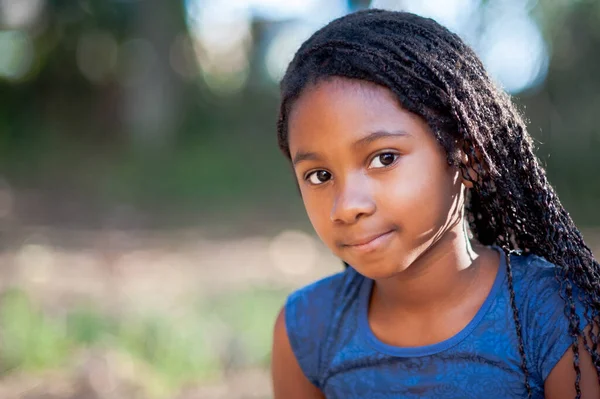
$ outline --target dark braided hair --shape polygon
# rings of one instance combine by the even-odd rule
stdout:
[[[509,253],[513,251],[536,254],[557,265],[556,274],[568,319],[574,357],[576,398],[581,398],[578,338],[583,339],[585,349],[591,354],[600,382],[600,357],[597,353],[599,338],[592,328],[587,337],[580,328],[580,321],[575,309],[575,299],[581,300],[587,325],[598,326],[600,310],[600,267],[569,215],[563,207],[533,152],[533,144],[522,118],[508,96],[493,83],[475,53],[456,35],[432,20],[407,13],[371,9],[354,13],[333,21],[318,31],[299,48],[281,83],[282,97],[277,127],[279,147],[289,159],[288,118],[291,108],[306,87],[334,76],[369,81],[393,91],[403,108],[424,118],[438,141],[446,151],[448,164],[459,167],[464,178],[472,182],[466,212],[472,234],[481,244],[499,246],[505,251],[511,305],[515,322],[527,392],[532,395],[518,310],[516,304]],[[574,288],[583,295],[574,297]],[[462,154],[468,155],[466,164]]]

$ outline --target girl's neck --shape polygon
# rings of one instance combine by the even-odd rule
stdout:
[[[467,293],[472,292],[471,288],[482,279],[481,266],[499,265],[498,253],[492,249],[479,245],[472,245],[459,224],[455,231],[448,231],[438,241],[434,243],[404,271],[390,278],[375,281],[371,300],[387,312],[421,315],[438,312],[456,305],[464,300]],[[495,275],[496,268],[485,267],[485,270]],[[489,273],[483,273],[487,275],[485,281],[489,280]]]

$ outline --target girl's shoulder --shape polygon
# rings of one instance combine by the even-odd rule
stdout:
[[[328,345],[330,329],[344,319],[350,308],[347,304],[357,301],[360,289],[365,278],[349,266],[345,271],[329,276],[297,290],[288,296],[285,306],[285,325],[290,345],[298,363],[306,376],[313,384],[319,387],[319,377],[323,362],[322,355]]]
[[[310,336],[323,336],[329,324],[335,319],[335,315],[342,308],[346,308],[345,304],[358,298],[359,289],[365,278],[349,266],[346,270],[324,278],[290,293],[285,303],[286,325],[290,339],[294,339],[293,335],[297,335],[300,341],[303,335]]]
[[[531,254],[522,255],[518,254],[511,254],[510,261],[512,270],[515,299],[519,309],[526,317],[538,319],[546,317],[556,313],[557,308],[563,313],[565,307],[564,294],[564,279],[560,267],[539,256]],[[573,299],[575,308],[578,312],[581,307],[579,289],[573,284]]]
[[[525,291],[530,291],[534,292],[557,288],[559,282],[557,278],[557,274],[559,267],[540,256],[533,254],[528,254],[512,253],[510,256],[510,263],[516,288],[518,287]]]
[[[512,254],[510,259],[513,277],[515,299],[522,327],[523,338],[530,362],[533,366],[538,377],[544,381],[554,366],[574,342],[570,332],[572,326],[577,325],[582,329],[586,327],[585,309],[582,302],[579,289],[574,285],[570,304],[566,304],[563,290],[564,280],[558,266],[539,256],[531,254],[524,255]]]
[[[532,254],[520,254],[514,253],[510,255],[510,261],[513,277],[513,281],[517,303],[521,302],[522,305],[539,306],[546,304],[550,307],[557,305],[565,305],[561,295],[565,281],[560,267],[540,256]],[[576,300],[579,295],[579,291],[573,283],[573,295]]]

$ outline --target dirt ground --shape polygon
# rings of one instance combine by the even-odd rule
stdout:
[[[50,313],[59,313],[82,303],[92,303],[104,312],[122,315],[164,310],[168,312],[185,307],[191,297],[209,298],[239,291],[251,286],[272,287],[290,290],[342,269],[341,265],[314,236],[300,231],[284,231],[274,237],[255,237],[227,240],[209,240],[204,232],[191,230],[162,232],[120,231],[61,231],[37,228],[23,231],[19,244],[6,249],[0,256],[0,290],[17,286],[24,290],[35,302]],[[90,350],[75,354],[74,366],[68,370],[33,373],[12,373],[0,379],[0,399],[84,399],[149,398],[138,388],[137,379],[151,380],[152,376],[143,366],[119,353],[108,350]],[[270,383],[268,373],[264,368],[250,368],[229,373],[213,383],[186,387],[172,399],[265,399],[270,397]],[[600,231],[585,233],[595,253],[600,253]]]
[[[62,314],[82,304],[91,304],[102,312],[125,317],[147,313],[186,313],[191,300],[199,301],[246,290],[252,287],[265,287],[290,291],[326,275],[341,270],[341,264],[312,236],[300,231],[284,231],[274,237],[255,237],[227,240],[211,240],[201,231],[148,232],[144,231],[62,231],[46,229],[32,229],[23,234],[20,244],[7,249],[0,256],[0,291],[16,286],[25,291],[35,304],[50,314]],[[152,376],[143,367],[121,353],[114,353],[109,350],[93,350],[74,354],[73,368],[67,370],[35,373],[12,373],[0,380],[0,398],[55,399],[77,399],[149,398],[139,390],[137,382],[152,380]],[[211,398],[218,399],[270,398],[270,381],[265,367],[230,371],[216,381],[183,388],[173,399]]]

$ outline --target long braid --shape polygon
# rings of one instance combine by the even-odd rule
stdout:
[[[525,384],[528,394],[528,398],[532,398],[532,391],[529,380],[529,374],[523,341],[521,324],[518,309],[516,304],[516,300],[514,288],[512,268],[509,251],[505,250],[506,263],[507,269],[507,277],[510,296],[510,301],[515,323],[515,327],[518,338],[518,348],[521,358],[521,368],[524,374]]]
[[[288,116],[292,106],[305,88],[325,79],[336,76],[369,81],[392,90],[403,108],[422,117],[446,152],[448,163],[460,168],[462,175],[473,183],[466,209],[467,218],[475,238],[484,245],[496,245],[507,251],[517,250],[542,256],[557,266],[556,278],[560,284],[560,295],[565,303],[565,314],[568,319],[574,359],[576,397],[580,398],[579,338],[583,339],[585,349],[591,356],[600,380],[600,357],[597,353],[600,310],[600,266],[551,186],[534,153],[533,144],[522,118],[508,96],[491,81],[478,57],[460,38],[432,20],[408,13],[377,10],[365,10],[335,20],[317,32],[299,48],[281,83],[282,98],[277,126],[279,147],[290,158],[288,139]],[[527,392],[532,396],[520,322],[515,300],[510,262],[507,263],[511,300]],[[580,321],[575,309],[575,299],[583,303],[586,324],[592,327],[589,336],[591,347],[580,326]],[[574,298],[574,287],[580,294],[579,298]],[[467,156],[467,163],[462,158],[462,152]]]

